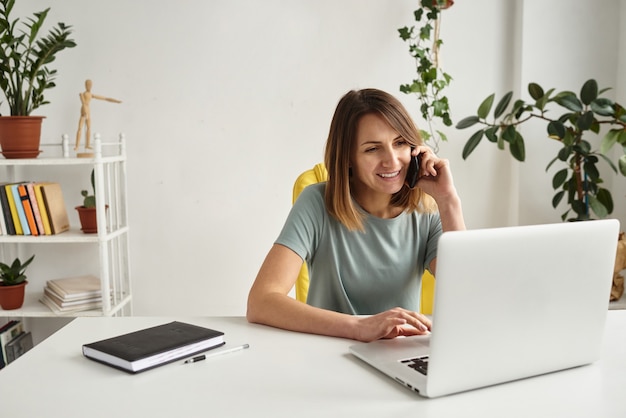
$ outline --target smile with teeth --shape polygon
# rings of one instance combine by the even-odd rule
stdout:
[[[380,177],[385,178],[391,178],[396,177],[399,175],[400,171],[394,171],[396,172],[386,173],[382,173],[378,174]]]

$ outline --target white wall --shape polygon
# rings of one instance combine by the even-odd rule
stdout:
[[[299,173],[321,160],[330,119],[339,98],[349,89],[375,86],[396,94],[419,120],[416,100],[398,92],[398,85],[410,81],[415,71],[405,44],[398,37],[397,28],[411,23],[416,1],[346,0],[183,0],[175,2],[140,0],[130,1],[32,0],[17,4],[17,11],[29,13],[51,5],[49,23],[60,21],[73,25],[78,47],[60,54],[55,64],[59,70],[56,88],[46,96],[53,103],[39,110],[47,116],[43,134],[46,141],[57,141],[62,133],[75,134],[79,108],[78,93],[84,89],[84,79],[92,78],[94,93],[121,99],[123,104],[92,102],[93,129],[111,138],[122,130],[128,137],[132,275],[135,315],[243,315],[248,290],[290,207],[292,182]],[[619,28],[626,12],[626,0],[571,0],[539,1],[461,0],[444,13],[441,32],[443,40],[442,65],[455,79],[448,92],[455,121],[473,113],[482,99],[492,92],[518,91],[525,95],[527,82],[577,90],[585,79],[595,76],[603,86],[614,86],[616,97],[626,102],[626,87],[623,82],[625,33]],[[488,143],[482,144],[466,162],[461,159],[461,149],[472,132],[445,128],[450,142],[441,145],[440,155],[450,158],[470,228],[559,221],[560,211],[552,210],[550,178],[543,170],[555,152],[541,130],[527,147],[529,161],[520,165]],[[89,186],[86,176],[63,187],[69,209],[80,202],[79,189]],[[31,275],[50,276],[58,273],[45,266],[33,266]],[[626,205],[622,196],[618,216],[626,224]]]

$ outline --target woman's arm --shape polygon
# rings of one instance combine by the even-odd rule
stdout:
[[[417,148],[413,153],[421,153],[421,158],[420,177],[417,184],[422,190],[432,196],[435,200],[437,204],[442,225],[443,232],[457,230],[465,230],[466,228],[463,215],[461,201],[454,184],[453,179],[448,160],[439,158],[428,148],[423,146]],[[434,275],[436,275],[436,257],[430,264],[429,268]]]
[[[395,308],[370,317],[360,317],[317,308],[295,300],[288,295],[296,280],[302,264],[302,259],[290,249],[279,244],[274,244],[267,256],[249,293],[247,308],[247,318],[249,322],[259,323],[294,331],[348,338],[363,341],[370,341],[382,338],[391,338],[401,335],[410,335],[423,334],[430,329],[431,323],[425,316],[405,309]]]

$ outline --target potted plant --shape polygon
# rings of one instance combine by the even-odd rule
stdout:
[[[448,99],[442,92],[449,85],[452,79],[450,75],[442,70],[439,66],[439,49],[443,42],[439,36],[439,31],[441,19],[441,11],[450,7],[455,3],[451,0],[420,0],[420,7],[414,11],[414,19],[417,26],[405,27],[398,29],[399,34],[401,39],[409,44],[409,51],[415,62],[417,78],[406,84],[400,85],[400,91],[406,94],[415,94],[420,104],[420,111],[429,128],[420,131],[422,137],[426,142],[431,138],[434,142],[433,148],[437,151],[439,140],[444,141],[448,139],[442,131],[435,129],[436,119],[440,119],[445,126],[452,126]]]
[[[81,225],[81,230],[85,233],[98,233],[96,210],[95,185],[95,173],[92,169],[90,177],[93,191],[93,195],[89,195],[88,190],[82,190],[81,194],[83,197],[83,205],[75,207],[78,212]]]
[[[19,309],[23,305],[25,292],[25,287],[27,283],[25,271],[28,266],[33,260],[35,255],[32,255],[28,260],[23,263],[17,257],[10,265],[0,262],[0,306],[5,310]]]
[[[603,182],[597,165],[602,160],[614,171],[626,176],[626,109],[622,105],[602,96],[607,89],[598,90],[597,80],[591,79],[584,83],[578,95],[570,91],[562,91],[555,94],[555,89],[545,90],[536,83],[530,83],[527,89],[533,101],[516,100],[511,109],[506,112],[512,99],[512,91],[505,94],[496,105],[492,114],[493,120],[487,120],[494,104],[494,93],[487,97],[478,107],[477,114],[463,119],[455,126],[461,130],[478,124],[482,126],[466,142],[463,152],[465,160],[485,137],[503,150],[508,143],[510,154],[519,161],[525,161],[525,140],[518,127],[532,119],[546,123],[547,137],[560,142],[562,146],[555,157],[547,164],[546,171],[556,162],[565,166],[557,171],[552,178],[552,185],[556,192],[552,199],[552,206],[556,209],[564,197],[569,207],[561,216],[562,220],[585,220],[593,217],[604,218],[613,211],[613,199],[610,191],[602,186]],[[599,149],[594,149],[587,135],[599,134],[602,126],[608,127],[600,143]],[[615,144],[622,149],[616,165],[607,155]],[[550,116],[549,108],[552,103],[566,110],[559,116]]]
[[[46,37],[38,37],[50,8],[37,13],[20,27],[20,20],[10,15],[16,0],[0,0],[0,86],[10,110],[10,116],[0,116],[0,145],[3,155],[7,158],[32,158],[38,156],[42,120],[43,116],[31,116],[31,112],[47,102],[44,97],[44,91],[55,86],[56,70],[49,67],[60,51],[76,46],[74,40],[70,39],[71,27],[61,23],[51,29]]]

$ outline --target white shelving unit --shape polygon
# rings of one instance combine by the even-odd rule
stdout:
[[[103,295],[110,294],[110,298],[103,297],[102,309],[68,313],[61,315],[53,312],[39,301],[42,294],[45,283],[36,285],[29,283],[26,288],[26,297],[22,308],[14,310],[0,310],[0,317],[43,317],[112,316],[132,315],[132,300],[130,274],[129,237],[127,198],[125,136],[120,134],[117,141],[105,142],[96,133],[93,143],[93,157],[85,158],[70,157],[68,136],[64,135],[61,144],[51,144],[45,152],[51,156],[31,159],[5,159],[0,156],[0,168],[4,167],[8,178],[1,181],[13,182],[25,180],[23,172],[24,168],[40,166],[44,169],[54,166],[61,167],[82,166],[94,169],[98,230],[98,234],[85,234],[80,229],[80,225],[70,225],[70,230],[57,235],[37,236],[11,235],[0,235],[0,258],[11,260],[20,254],[20,247],[26,244],[33,245],[37,253],[46,251],[48,246],[56,246],[68,244],[93,245],[98,247],[99,261],[99,274]],[[60,263],[70,263],[71,256],[58,261]],[[67,197],[64,192],[68,212],[73,209],[67,206]]]

